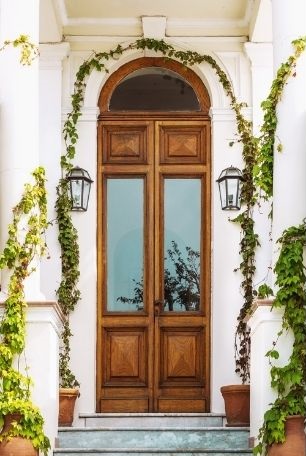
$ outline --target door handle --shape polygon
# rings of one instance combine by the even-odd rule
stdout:
[[[154,313],[155,317],[158,317],[162,311],[164,306],[164,302],[160,300],[156,300],[154,303]]]

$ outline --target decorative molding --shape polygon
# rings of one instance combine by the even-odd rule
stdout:
[[[282,324],[283,313],[283,309],[272,308],[273,299],[264,299],[255,301],[252,311],[251,315],[246,319],[247,323],[251,330],[251,336],[255,333],[262,324],[267,323],[277,323]]]
[[[252,67],[271,67],[272,69],[273,63],[273,48],[272,43],[259,43],[245,42],[244,47],[245,54],[248,58],[250,62]]]
[[[234,89],[236,96],[239,97],[241,93],[241,85],[240,81],[241,69],[241,56],[240,52],[236,52],[228,51],[222,52],[216,51],[215,55],[216,54],[219,60],[227,70],[227,74],[230,75],[230,79]]]
[[[243,43],[247,42],[246,36],[232,36],[228,37],[222,36],[201,36],[189,37],[171,36],[171,42],[174,40],[184,40],[182,41],[177,41],[177,44],[183,45],[184,43],[188,43],[211,44],[214,46],[219,43],[224,43],[228,44],[235,43]],[[90,42],[105,43],[109,43],[120,42],[122,45],[122,36],[112,35],[113,36],[105,35],[95,35],[93,36],[89,35],[85,36],[81,35],[70,35],[65,38],[66,42],[75,42],[86,43]],[[124,36],[124,42],[130,42],[135,40],[135,36]],[[165,41],[167,41],[167,37],[165,37]]]
[[[234,122],[235,120],[235,114],[232,109],[233,108],[215,108],[211,107],[209,111],[209,114],[211,118],[213,123],[216,122]]]
[[[83,108],[81,112],[82,114],[78,121],[79,123],[86,122],[96,122],[100,112],[99,108],[96,106],[92,107],[87,107]],[[67,118],[67,115],[71,112],[71,108],[67,107],[62,110],[62,121],[65,122]]]
[[[39,54],[40,52],[39,61],[40,69],[46,70],[49,69],[62,69],[62,61],[69,56],[70,48],[70,44],[65,42],[66,43],[44,44],[39,45]]]

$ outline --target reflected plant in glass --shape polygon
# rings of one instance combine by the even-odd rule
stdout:
[[[168,306],[168,310],[179,310],[178,305],[181,309],[190,310],[199,310],[200,304],[200,253],[190,247],[186,246],[184,254],[179,248],[178,245],[175,241],[171,241],[171,248],[167,249],[168,259],[166,259],[169,266],[169,259],[174,268],[173,272],[166,268],[164,273],[165,279],[164,291],[165,299],[165,305]]]
[[[118,297],[117,300],[118,301],[122,303],[132,304],[136,306],[136,310],[143,310],[143,278],[142,276],[141,281],[137,281],[134,279],[132,279],[135,285],[133,292],[135,294],[130,298],[122,296]]]
[[[179,248],[175,241],[171,241],[171,248],[167,249],[168,256],[165,259],[169,267],[164,269],[164,309],[170,311],[179,311],[183,310],[190,311],[197,311],[200,307],[200,253],[186,245],[184,254]],[[121,296],[117,298],[118,302],[135,305],[136,310],[143,310],[143,278],[139,281],[133,279],[134,284],[133,295],[130,297]]]

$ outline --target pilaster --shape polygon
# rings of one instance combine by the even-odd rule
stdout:
[[[253,119],[253,130],[255,134],[258,134],[263,120],[263,112],[261,106],[261,102],[267,97],[273,76],[273,49],[271,43],[258,43],[246,42],[244,45],[244,49],[251,65],[252,85],[251,83],[252,93]]]
[[[39,74],[39,155],[41,165],[45,167],[47,176],[48,210],[48,218],[53,221],[56,217],[55,209],[56,193],[56,187],[61,176],[60,158],[63,152],[61,115],[62,105],[62,84],[63,62],[68,56],[70,48],[69,43],[61,43],[57,44],[46,44],[40,45]],[[57,239],[58,235],[58,226],[55,224],[48,228],[46,237],[48,248],[51,253],[49,260],[43,259],[41,263],[41,288],[48,299],[56,299],[55,290],[61,279],[61,265],[59,244]]]

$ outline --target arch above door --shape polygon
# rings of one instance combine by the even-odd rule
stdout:
[[[124,78],[134,72],[140,69],[152,67],[158,67],[170,70],[176,73],[192,87],[197,97],[199,104],[199,114],[206,115],[208,116],[211,104],[208,92],[203,82],[197,74],[189,68],[179,62],[160,57],[143,57],[134,60],[123,65],[111,75],[104,85],[100,93],[98,104],[101,114],[109,111],[110,100],[114,91]]]

